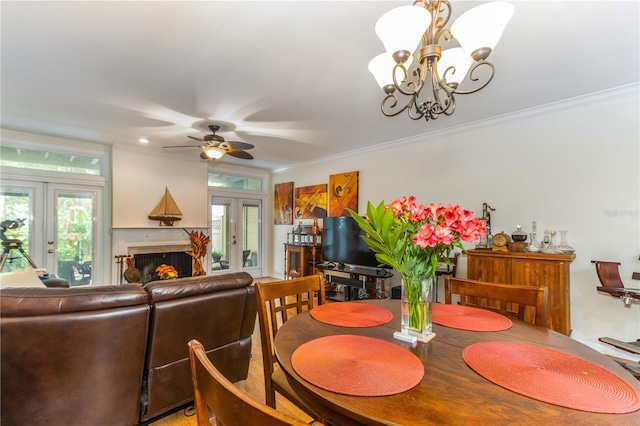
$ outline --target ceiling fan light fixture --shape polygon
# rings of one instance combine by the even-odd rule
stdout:
[[[221,158],[225,153],[226,152],[222,149],[216,147],[208,146],[210,147],[205,147],[204,146],[203,151],[208,158],[216,160]]]
[[[191,135],[187,135],[188,138],[198,141],[199,145],[188,145],[191,147],[196,147],[200,148],[199,157],[204,160],[210,160],[214,161],[220,159],[226,154],[232,157],[248,160],[255,158],[244,150],[254,149],[254,145],[249,143],[238,141],[226,141],[223,137],[215,134],[221,127],[215,124],[212,124],[208,126],[212,133],[204,136],[204,138],[199,138]],[[186,146],[177,145],[172,146],[165,146],[162,148],[183,148]]]

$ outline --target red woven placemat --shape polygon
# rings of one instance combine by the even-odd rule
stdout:
[[[363,336],[347,335],[337,335],[319,338],[301,345],[292,355],[292,364],[297,374],[310,383],[328,391],[355,396],[380,396],[397,394],[408,390],[419,384],[425,374],[422,362],[413,354],[400,346],[381,340]]]
[[[446,304],[433,304],[432,319],[433,323],[453,328],[474,331],[500,331],[508,329],[512,326],[512,321],[507,317],[498,313],[482,309],[472,307]]]
[[[542,401],[560,406],[584,411],[600,413],[629,413],[640,409],[640,393],[623,379],[611,372],[597,365],[577,357],[545,348],[523,344],[504,342],[484,342],[471,345],[463,350],[463,357],[466,363],[479,374],[493,383],[517,393]]]
[[[372,327],[388,323],[392,320],[393,314],[388,310],[378,306],[356,302],[341,302],[339,303],[331,303],[318,306],[311,310],[310,315],[317,320],[332,325],[348,327]]]

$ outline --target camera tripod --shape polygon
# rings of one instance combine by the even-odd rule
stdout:
[[[4,265],[12,250],[18,250],[21,255],[25,258],[34,269],[38,268],[34,261],[30,257],[24,250],[22,246],[22,241],[17,239],[3,239],[2,242],[3,250],[0,256],[0,271],[3,269]]]

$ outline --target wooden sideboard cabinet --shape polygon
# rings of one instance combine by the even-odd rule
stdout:
[[[547,328],[567,335],[571,334],[570,313],[570,264],[575,258],[575,254],[553,254],[518,252],[496,252],[488,250],[470,250],[466,253],[468,258],[467,275],[469,279],[481,281],[532,286],[548,286]]]

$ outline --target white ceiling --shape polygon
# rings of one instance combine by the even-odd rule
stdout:
[[[135,144],[143,136],[151,141],[144,149],[160,149],[165,145],[191,145],[187,135],[203,137],[206,123],[215,122],[223,125],[222,137],[255,144],[253,162],[224,156],[222,162],[274,169],[371,146],[396,141],[420,134],[638,82],[640,78],[640,1],[512,1],[516,12],[490,59],[496,65],[496,75],[490,85],[476,94],[458,97],[456,114],[426,123],[402,116],[387,118],[379,112],[383,93],[367,69],[368,60],[384,50],[374,31],[375,22],[385,11],[411,1],[246,1],[38,2],[4,0],[1,4],[1,128],[107,144]],[[482,2],[452,1],[454,20],[460,13]],[[200,161],[197,148],[171,150]]]

